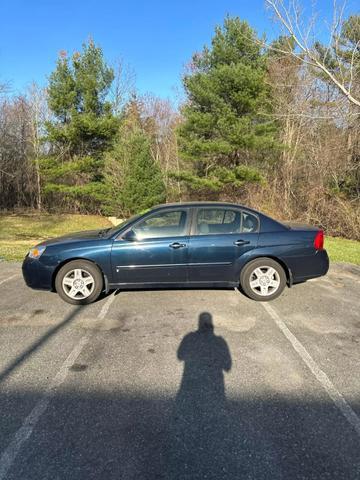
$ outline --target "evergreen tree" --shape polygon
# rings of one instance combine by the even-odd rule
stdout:
[[[108,196],[111,200],[107,207],[109,212],[126,217],[131,214],[138,213],[166,200],[166,192],[164,180],[160,167],[154,160],[151,154],[150,139],[144,128],[146,121],[141,118],[138,101],[134,98],[127,106],[121,126],[114,142],[113,149],[105,155],[105,176],[108,189]]]
[[[195,190],[218,191],[228,185],[236,188],[249,181],[261,181],[262,177],[256,167],[264,157],[276,147],[276,128],[268,113],[270,112],[269,89],[266,83],[266,58],[262,52],[254,32],[247,23],[237,18],[226,17],[223,27],[216,28],[210,49],[205,47],[202,52],[194,55],[190,67],[190,71],[183,80],[188,99],[182,110],[184,121],[179,130],[179,140],[182,157],[190,162],[190,167],[177,176]]]
[[[42,160],[42,173],[45,181],[44,190],[50,202],[70,208],[92,210],[98,209],[104,197],[104,186],[102,182],[103,159],[101,154],[109,147],[118,127],[118,120],[113,116],[110,103],[106,98],[114,77],[113,70],[106,65],[101,48],[91,42],[84,44],[82,52],[74,54],[70,60],[65,53],[60,54],[55,71],[50,75],[48,90],[48,104],[54,119],[47,123],[47,136],[45,140],[50,146],[48,156]]]

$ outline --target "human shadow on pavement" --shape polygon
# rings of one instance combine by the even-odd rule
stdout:
[[[221,337],[214,334],[214,328],[211,314],[204,312],[200,314],[198,324],[198,330],[189,333],[182,339],[177,352],[177,356],[179,360],[184,362],[184,369],[181,384],[176,399],[177,403],[183,405],[190,403],[196,410],[198,414],[209,413],[203,410],[207,407],[204,398],[211,399],[212,404],[217,405],[217,410],[224,407],[225,397],[224,371],[229,372],[232,365],[232,361],[229,349],[225,340]]]
[[[185,335],[177,350],[177,358],[185,364],[180,387],[176,396],[167,426],[167,439],[163,457],[163,472],[159,477],[168,480],[225,480],[245,478],[255,478],[259,480],[266,480],[270,478],[278,478],[281,467],[272,443],[263,433],[263,428],[252,413],[257,407],[249,407],[248,402],[245,398],[240,401],[238,390],[236,400],[226,397],[225,380],[225,373],[230,372],[232,365],[232,357],[227,343],[224,338],[215,334],[211,313],[202,312],[198,320],[198,329]],[[250,399],[250,406],[254,402]]]
[[[229,470],[231,459],[231,447],[227,444],[231,427],[228,423],[225,392],[224,373],[230,371],[232,364],[231,355],[226,341],[220,336],[215,335],[211,314],[204,312],[199,315],[198,330],[189,333],[182,339],[177,352],[178,359],[184,363],[184,370],[179,390],[176,396],[173,414],[170,420],[168,453],[165,464],[166,477],[174,479],[192,478],[221,479],[226,477]]]

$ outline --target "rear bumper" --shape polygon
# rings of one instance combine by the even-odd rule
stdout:
[[[296,283],[308,280],[309,279],[318,277],[323,276],[328,272],[329,266],[329,259],[326,250],[320,250],[311,255],[295,257],[289,257],[283,258],[288,267],[291,271],[292,275],[292,283]]]
[[[54,267],[43,264],[40,259],[33,259],[27,256],[24,260],[22,266],[22,272],[24,280],[27,286],[34,289],[45,290],[52,290],[52,278],[54,270]]]

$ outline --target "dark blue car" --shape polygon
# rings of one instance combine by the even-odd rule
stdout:
[[[142,215],[136,216],[114,228],[76,233],[43,242],[29,251],[23,263],[23,276],[30,288],[56,291],[66,302],[74,304],[88,304],[97,299],[102,292],[120,288],[195,287],[240,287],[247,296],[255,300],[268,301],[278,297],[285,287],[327,274],[329,264],[328,256],[323,247],[323,232],[315,227],[285,225],[251,209],[235,204],[212,202],[187,203],[160,205]]]

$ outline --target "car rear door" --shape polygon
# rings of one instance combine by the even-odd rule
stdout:
[[[190,219],[189,208],[164,209],[151,213],[133,226],[129,236],[129,231],[113,242],[112,253],[113,282],[119,284],[130,283],[143,284],[152,283],[156,284],[177,283],[183,283],[187,281],[188,248]]]
[[[259,218],[253,214],[231,206],[208,206],[195,209],[189,244],[189,282],[229,282],[237,281],[239,272],[238,263],[241,255],[257,246],[259,231]]]

